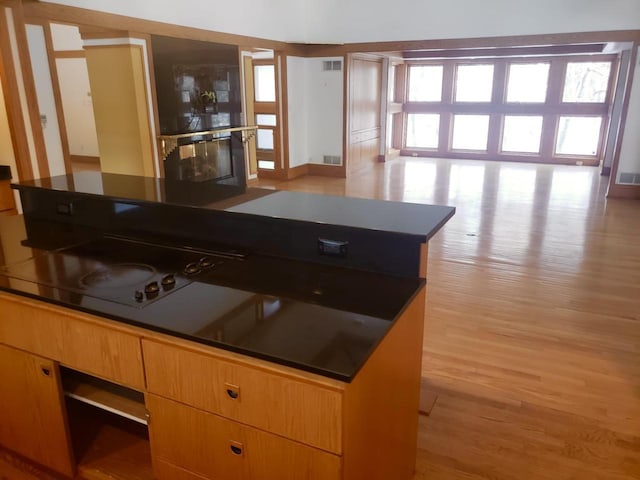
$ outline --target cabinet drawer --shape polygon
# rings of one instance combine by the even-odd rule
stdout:
[[[137,336],[78,319],[71,313],[67,314],[59,308],[39,304],[34,301],[10,298],[3,295],[0,299],[0,309],[3,313],[0,323],[0,342],[21,349],[55,360],[66,366],[79,370],[140,390],[144,390],[144,379],[140,341]]]
[[[144,339],[143,346],[148,391],[210,412],[338,454],[342,453],[342,392],[273,373],[256,367],[224,360],[220,358]]]
[[[339,480],[341,473],[341,457],[249,427],[210,413],[205,412],[150,394],[147,398],[147,406],[150,413],[150,432],[151,448],[158,460],[160,470],[174,466],[197,474],[185,479],[195,479],[201,476],[209,479],[222,480]]]

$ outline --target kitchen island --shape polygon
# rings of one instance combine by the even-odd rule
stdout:
[[[93,178],[58,177],[19,186],[26,216],[0,224],[4,268],[0,270],[0,341],[1,368],[1,412],[13,412],[0,431],[0,444],[64,475],[89,477],[109,467],[95,463],[101,443],[96,432],[93,445],[77,446],[87,436],[78,417],[101,418],[100,410],[111,411],[98,423],[97,432],[111,431],[110,450],[114,456],[131,454],[131,444],[140,444],[141,457],[110,462],[114,478],[219,479],[411,479],[415,460],[425,294],[426,242],[454,213],[454,208],[326,197],[256,189],[214,188],[209,192],[184,189],[152,179],[94,174]],[[386,221],[367,212],[394,214]],[[138,476],[116,471],[124,465]]]

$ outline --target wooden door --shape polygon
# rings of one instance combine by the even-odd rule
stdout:
[[[59,377],[58,367],[53,361],[35,356],[0,344],[0,444],[38,463],[70,477],[75,474]]]
[[[382,59],[352,57],[349,63],[348,137],[347,166],[349,173],[371,166],[377,162],[380,150],[381,134],[382,67]]]

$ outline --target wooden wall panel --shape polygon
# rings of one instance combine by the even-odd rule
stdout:
[[[347,168],[351,172],[364,168],[377,162],[380,148],[381,137],[381,127],[380,123],[381,115],[382,76],[383,63],[381,58],[366,58],[352,57],[349,63],[348,113],[347,117],[348,131]]]

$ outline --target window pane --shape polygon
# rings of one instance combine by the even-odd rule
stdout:
[[[275,71],[273,65],[256,65],[254,68],[255,98],[256,102],[275,102]]]
[[[563,96],[563,102],[603,103],[606,99],[611,66],[611,62],[573,62],[567,64],[567,68]]]
[[[256,125],[271,126],[276,126],[276,115],[274,114],[256,114]]]
[[[505,116],[504,121],[502,148],[503,152],[539,153],[543,119],[543,116]]]
[[[454,115],[454,125],[453,132],[452,149],[467,150],[476,150],[485,151],[487,150],[489,119],[489,115]]]
[[[412,148],[438,148],[439,138],[439,132],[440,114],[408,114],[406,147]]]
[[[487,102],[491,101],[493,85],[493,73],[494,69],[493,65],[461,65],[457,67],[456,78],[455,102]]]
[[[389,71],[388,86],[388,102],[395,102],[396,100],[395,96],[396,90],[396,78],[398,66],[392,66]]]
[[[556,154],[581,155],[595,156],[597,152],[599,138],[602,121],[602,117],[560,117],[556,147]]]
[[[267,129],[257,129],[257,149],[274,150],[274,135],[273,130]]]
[[[546,99],[547,87],[548,85],[549,63],[532,63],[528,64],[511,64],[509,67],[509,72],[507,90],[507,102],[515,102],[544,103]]]
[[[422,65],[424,66],[409,66],[409,101],[424,102],[430,101],[435,102],[441,101],[442,97],[443,66]]]
[[[275,162],[271,160],[258,160],[258,168],[263,169],[268,169],[272,170],[275,169]]]

